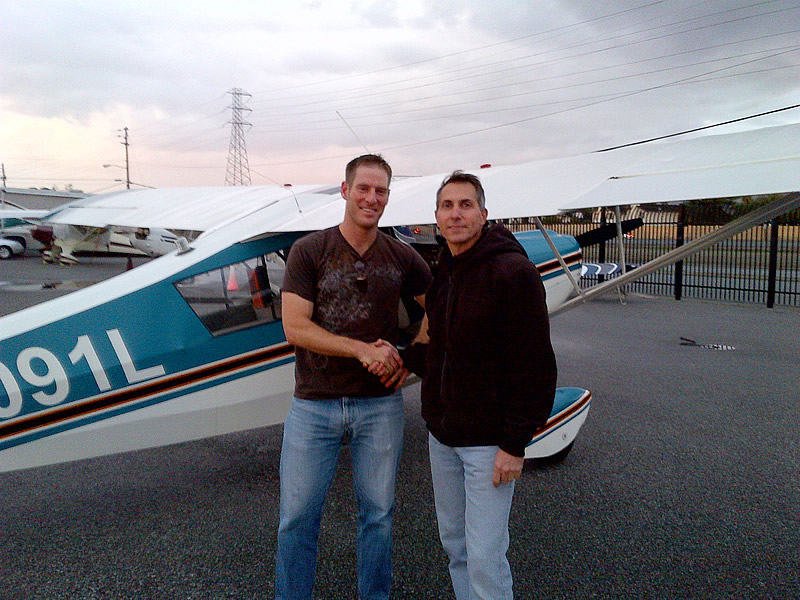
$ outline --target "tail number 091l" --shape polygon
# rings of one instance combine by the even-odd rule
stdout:
[[[19,374],[27,383],[38,388],[55,388],[50,391],[42,390],[32,393],[32,399],[44,406],[56,406],[68,397],[70,390],[69,379],[63,366],[55,354],[45,348],[37,347],[29,347],[20,352],[16,361]],[[118,328],[105,331],[129,385],[164,375],[165,370],[162,364],[139,370],[135,366]],[[100,392],[109,391],[112,386],[89,336],[83,335],[78,337],[75,347],[69,352],[68,356],[72,364],[77,365],[82,359],[86,361]],[[10,369],[0,362],[0,382],[5,390],[8,401],[7,406],[0,402],[0,419],[7,419],[15,416],[21,412],[23,399],[21,390],[17,381]]]

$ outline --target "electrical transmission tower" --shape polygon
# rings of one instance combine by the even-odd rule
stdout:
[[[251,184],[251,180],[244,133],[244,126],[253,126],[243,118],[243,113],[252,111],[243,105],[242,97],[250,98],[251,94],[239,88],[234,88],[228,92],[232,97],[232,103],[230,107],[232,111],[231,128],[231,133],[227,165],[225,184],[234,186]]]

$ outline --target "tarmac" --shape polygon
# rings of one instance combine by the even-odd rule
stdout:
[[[528,464],[517,487],[512,513],[510,557],[517,599],[800,599],[800,418],[797,367],[800,354],[800,310],[669,298],[607,297],[551,319],[552,337],[559,364],[559,385],[585,387],[593,392],[592,408],[571,453],[558,465]],[[0,599],[249,599],[273,597],[275,540],[278,516],[280,425],[196,442],[16,472],[0,474]],[[427,459],[426,432],[419,414],[419,384],[405,387],[406,429],[395,514],[393,599],[453,598],[445,559],[438,540]],[[337,600],[355,598],[355,512],[348,452],[345,448],[323,518],[315,598]],[[125,260],[99,259],[88,265],[61,269],[31,258],[0,262],[0,314],[14,311],[67,290],[37,288],[34,282],[100,279],[125,269]],[[680,337],[696,340],[697,346],[680,345]]]

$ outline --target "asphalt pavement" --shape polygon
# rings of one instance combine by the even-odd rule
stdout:
[[[594,393],[591,411],[572,451],[558,466],[526,465],[512,508],[510,555],[517,599],[800,599],[800,419],[797,369],[800,355],[800,310],[688,300],[631,297],[623,305],[615,298],[602,299],[552,319],[552,336],[559,363],[559,385],[587,387]],[[0,475],[0,599],[252,599],[273,597],[275,539],[278,515],[280,426],[177,445]],[[437,536],[426,450],[426,433],[419,414],[419,385],[404,389],[407,422],[395,517],[393,599],[452,598],[445,558]],[[321,531],[316,598],[339,600],[355,598],[355,512],[349,458],[346,448],[327,504]],[[0,314],[43,300],[55,291],[19,287],[19,283],[49,275],[37,261],[0,261]],[[55,269],[52,280],[98,279],[123,269],[126,261]],[[680,345],[681,336],[695,340],[700,346]]]

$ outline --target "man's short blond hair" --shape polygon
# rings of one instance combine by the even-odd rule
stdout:
[[[355,158],[347,164],[345,172],[345,180],[348,185],[352,185],[358,167],[363,166],[382,168],[388,175],[388,184],[391,184],[392,173],[392,169],[386,160],[379,154],[366,154]]]

